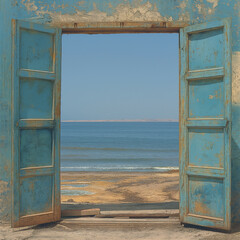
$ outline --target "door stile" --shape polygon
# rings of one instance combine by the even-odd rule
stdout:
[[[55,57],[56,65],[55,63],[56,68],[55,70],[56,74],[56,78],[54,88],[54,104],[53,115],[55,120],[54,139],[54,151],[55,157],[54,155],[55,180],[55,189],[54,193],[57,195],[52,199],[55,199],[53,208],[54,208],[56,213],[55,218],[56,222],[57,221],[61,218],[61,191],[60,186],[61,188],[60,177],[60,140],[61,118],[61,61],[62,56],[61,51],[56,51],[56,49],[62,49],[62,30],[60,29],[55,30],[57,31],[55,43],[56,44],[55,51]]]
[[[186,40],[185,33],[183,28],[181,32],[180,30],[180,41],[185,41],[180,46],[180,57],[181,61],[180,68],[180,99],[179,106],[180,110],[179,121],[179,137],[180,135],[179,142],[179,159],[180,163],[179,166],[180,166],[179,170],[180,180],[179,178],[180,184],[180,205],[179,203],[180,211],[180,222],[184,222],[184,212],[186,211],[187,207],[187,201],[188,197],[187,194],[188,190],[187,181],[187,175],[185,174],[186,170],[186,163],[185,159],[187,159],[187,152],[186,150],[187,144],[186,123],[188,106],[187,102],[188,96],[187,90],[185,86],[186,83],[181,82],[183,81],[187,81],[185,79],[185,67],[182,66],[187,66],[188,62],[186,53],[188,44]]]

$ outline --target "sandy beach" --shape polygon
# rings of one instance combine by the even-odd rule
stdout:
[[[179,171],[173,170],[175,171],[163,172],[61,172],[61,186],[62,194],[61,198],[63,203],[67,203],[96,204],[105,204],[138,203],[151,203],[174,202],[179,201]]]

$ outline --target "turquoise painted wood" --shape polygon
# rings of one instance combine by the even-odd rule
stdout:
[[[12,174],[13,190],[13,201],[12,226],[17,227],[50,222],[59,220],[61,216],[60,197],[60,161],[59,157],[60,137],[60,102],[61,46],[61,30],[38,24],[23,21],[13,20],[12,27],[13,52],[12,75],[13,118],[12,135],[13,143],[12,148],[13,154],[13,170]]]
[[[196,25],[194,25],[181,29],[180,36],[181,58],[180,89],[181,93],[180,106],[180,213],[180,219],[182,223],[192,224],[221,229],[230,230],[231,226],[231,119],[231,32],[230,28],[231,24],[231,19],[225,19]]]

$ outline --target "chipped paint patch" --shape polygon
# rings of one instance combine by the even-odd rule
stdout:
[[[210,15],[214,14],[215,13],[215,9],[218,5],[219,0],[207,0],[207,2],[212,4],[212,6],[210,7],[206,5],[201,2],[202,3],[197,3],[195,6],[199,14],[201,14],[204,19],[206,20],[206,18]],[[199,21],[199,18],[196,19]]]
[[[206,215],[208,215],[210,211],[208,207],[207,209],[207,206],[201,202],[195,202],[195,211],[196,213],[200,213]]]
[[[80,6],[84,4],[86,2],[84,1],[80,1],[76,4],[78,4],[78,6]]]
[[[186,1],[182,1],[179,6],[179,8],[184,9],[186,8],[187,4],[187,2]]]
[[[0,181],[0,194],[3,194],[9,190],[8,187],[8,182],[4,181]]]
[[[170,17],[163,17],[158,10],[155,4],[153,4],[148,1],[144,3],[140,0],[136,0],[134,3],[134,7],[128,2],[124,3],[120,3],[114,10],[112,15],[108,15],[108,13],[101,11],[97,8],[96,4],[93,5],[93,10],[88,12],[83,11],[76,7],[74,14],[64,14],[60,11],[61,12],[52,11],[47,8],[38,7],[34,1],[26,0],[22,0],[22,4],[26,7],[28,11],[34,11],[37,16],[40,17],[44,16],[45,14],[49,15],[52,20],[51,25],[58,26],[64,23],[94,22],[119,22],[130,21],[128,22],[135,21],[161,21],[172,22],[174,18]],[[189,21],[190,18],[188,13],[179,15],[179,21]],[[183,12],[185,7],[186,7],[186,3],[179,5]],[[81,1],[77,4],[80,6],[85,2]]]
[[[221,89],[220,87],[220,89],[215,91],[215,95],[209,95],[209,99],[215,99],[213,98],[217,99],[221,99],[222,98]]]
[[[35,11],[39,8],[35,5],[35,2],[30,0],[22,0],[21,3],[26,7],[28,11]]]
[[[206,1],[213,4],[213,8],[216,8],[218,5],[219,0],[208,0]]]
[[[232,59],[232,102],[235,104],[240,104],[240,70],[240,52],[233,52]]]
[[[186,1],[182,1],[178,7],[176,7],[181,9],[181,13],[179,14],[178,19],[180,21],[185,21],[189,22],[190,20],[190,12],[185,10],[187,9],[186,8],[188,4],[188,0],[184,0]]]
[[[9,220],[9,209],[11,209],[10,204],[11,204],[10,197],[10,191],[9,187],[8,182],[4,181],[0,181],[0,222],[8,222]]]

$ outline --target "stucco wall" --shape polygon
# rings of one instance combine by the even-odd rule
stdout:
[[[63,28],[79,28],[83,27],[88,28],[92,23],[104,23],[114,28],[114,23],[119,22],[140,22],[144,23],[149,22],[165,22],[170,24],[183,23],[191,24],[199,22],[203,22],[220,18],[232,17],[233,43],[233,94],[232,107],[233,113],[232,117],[233,121],[232,148],[232,212],[234,221],[240,221],[240,195],[239,191],[240,181],[240,83],[240,4],[238,0],[137,0],[88,0],[84,1],[74,0],[5,0],[0,2],[0,28],[1,32],[0,39],[0,110],[2,114],[0,114],[0,162],[1,166],[0,171],[0,219],[5,221],[10,219],[10,203],[11,153],[11,80],[11,18],[23,19],[40,23],[44,23]],[[122,24],[116,24],[116,27],[122,27]],[[94,25],[101,27],[100,24]]]
[[[10,63],[11,57],[11,29],[10,2],[6,1],[0,1],[0,57],[0,113],[1,111],[0,118],[0,222],[9,220],[10,216],[11,204],[11,190],[10,186],[11,174],[11,109],[11,67]]]

